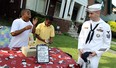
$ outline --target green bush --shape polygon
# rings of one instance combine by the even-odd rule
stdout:
[[[116,32],[116,22],[114,21],[108,21],[108,23],[110,26],[112,31],[115,32]]]
[[[112,33],[112,37],[115,38],[116,38],[116,22],[114,21],[109,21],[108,24],[110,25]]]

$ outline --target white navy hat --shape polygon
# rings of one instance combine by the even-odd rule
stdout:
[[[96,11],[97,11],[101,10],[101,6],[103,5],[100,4],[95,4],[88,6],[87,11],[91,12]]]

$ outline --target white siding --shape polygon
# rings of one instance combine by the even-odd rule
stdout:
[[[68,17],[68,12],[70,5],[71,0],[67,0],[65,11],[64,15],[64,19],[70,20]]]
[[[66,0],[62,0],[61,5],[59,16],[59,18],[62,18],[65,5]]]
[[[26,4],[26,8],[29,9],[30,9],[42,14],[45,14],[46,2],[46,0],[27,0]]]
[[[46,0],[38,0],[37,3],[36,13],[37,12],[43,14],[45,13],[46,4]]]
[[[76,21],[82,23],[83,23],[86,17],[86,6],[81,6],[78,12],[77,18]]]
[[[26,4],[26,8],[32,10],[34,10],[35,12],[36,4],[36,0],[27,0]]]
[[[71,20],[73,12],[73,10],[76,2],[77,3],[79,4],[79,6],[76,6],[79,8],[78,13],[76,19],[77,22],[83,22],[85,20],[86,14],[86,8],[88,4],[88,0],[66,0],[68,1],[64,0],[61,0],[61,4],[59,4],[57,3],[55,10],[54,16],[57,17],[63,18],[69,20]],[[46,5],[46,1],[48,0],[27,0],[26,7],[27,8],[35,11],[39,13],[43,14],[47,14],[47,10],[46,13],[45,13]],[[66,7],[64,7],[64,6],[66,2]],[[63,14],[64,12],[64,16]],[[47,7],[48,9],[48,6]]]
[[[78,12],[77,18],[76,21],[82,23],[85,21],[86,15],[86,8],[88,4],[88,0],[75,0],[75,2],[79,3],[81,6]]]
[[[20,8],[22,8],[23,0],[21,0]]]
[[[84,6],[87,6],[88,4],[88,0],[73,0],[76,2]]]
[[[54,14],[54,17],[58,17],[60,13],[61,3],[58,3],[57,1],[56,6]]]

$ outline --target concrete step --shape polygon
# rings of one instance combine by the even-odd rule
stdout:
[[[71,27],[68,32],[71,36],[72,37],[77,39],[78,38],[78,34],[76,30],[75,29]]]
[[[76,34],[78,33],[71,32],[67,32],[70,34]]]
[[[115,44],[116,44],[116,42],[113,41],[110,43]]]

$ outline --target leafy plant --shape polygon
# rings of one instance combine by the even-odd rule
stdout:
[[[116,32],[116,22],[114,21],[108,21],[108,23],[110,26],[112,31],[115,32]]]

